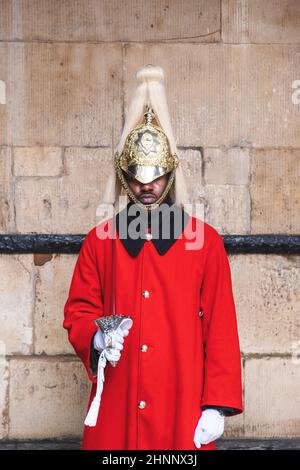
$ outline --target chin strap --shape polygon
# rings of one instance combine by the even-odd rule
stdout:
[[[96,393],[91,405],[88,413],[84,422],[85,426],[96,426],[97,419],[100,407],[102,391],[103,391],[103,386],[105,378],[104,375],[104,371],[107,361],[105,355],[105,350],[103,350],[100,355],[98,361],[97,382],[97,386]]]

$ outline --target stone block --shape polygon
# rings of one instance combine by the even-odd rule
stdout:
[[[60,357],[52,358],[32,358],[24,359],[11,359],[10,364],[9,409],[10,424],[9,439],[44,439],[66,437],[79,437],[83,429],[83,424],[87,410],[88,400],[90,390],[86,372],[82,363],[76,360],[64,359]]]
[[[11,154],[11,149],[8,147],[0,147],[0,233],[6,233],[14,230],[15,223],[14,218],[13,195],[11,165],[12,167]]]
[[[5,347],[6,354],[10,355],[15,354],[31,354],[33,346],[33,329],[32,320],[34,300],[34,269],[32,255],[23,254],[10,255],[2,254],[0,257],[0,271],[1,275],[0,292],[1,303],[0,304],[0,315],[1,321],[0,340]]]
[[[266,0],[262,2],[258,0],[222,0],[222,41],[225,43],[277,43],[288,44],[295,43],[299,44],[300,38],[299,18],[300,12],[300,3],[296,0]]]
[[[2,0],[1,7],[3,12],[0,18],[0,40],[81,41],[93,41],[97,42],[120,41],[180,41],[209,42],[218,41],[220,37],[220,0],[212,0],[208,3],[204,0],[177,0],[166,3],[159,0],[153,0],[149,2],[126,0],[88,0],[76,2],[63,2],[59,0],[27,0],[20,2],[12,2],[8,0]]]
[[[227,149],[221,148],[204,148],[204,178],[206,184],[219,185],[247,185],[249,178],[249,148],[231,148]]]
[[[35,327],[35,335],[34,348],[35,354],[45,354],[49,355],[64,354],[74,354],[74,350],[68,339],[68,332],[64,329],[62,325],[64,318],[64,306],[67,299],[69,289],[76,261],[78,255],[62,255],[53,255],[51,260],[38,268],[36,287]]]
[[[300,421],[299,417],[300,401],[299,389],[300,373],[299,360],[296,364],[291,358],[275,357],[270,358],[255,358],[246,360],[245,369],[245,437],[270,438],[283,437],[288,438],[299,437],[300,433]]]
[[[8,408],[9,404],[8,399],[9,374],[9,365],[8,361],[6,357],[6,344],[0,339],[0,374],[1,378],[0,385],[0,440],[7,438],[8,434],[8,427],[9,423],[8,414]]]
[[[112,163],[111,149],[98,149],[72,147],[65,150],[65,171],[63,176],[56,178],[50,177],[20,178],[16,183],[16,210],[17,230],[22,233],[35,231],[39,233],[87,233],[97,222],[97,208],[101,200]]]
[[[276,255],[248,254],[250,255],[229,255],[235,300],[239,324],[241,348],[244,354],[292,354],[300,334],[300,313],[299,309],[300,295],[298,287],[300,283],[300,257],[295,255],[286,256]]]
[[[250,223],[250,205],[249,192],[247,186],[221,185],[206,185],[204,189],[204,197],[207,202],[208,207],[205,220],[210,224],[221,234],[244,234],[249,233]]]
[[[62,149],[58,147],[18,147],[14,148],[14,172],[15,176],[60,176],[62,172]]]
[[[28,147],[33,146],[68,146],[75,145],[92,147],[113,145],[113,138],[117,139],[121,131],[122,109],[121,95],[122,77],[122,46],[115,43],[104,44],[55,42],[0,42],[0,77],[6,84],[6,104],[0,107],[0,135],[0,144]]]
[[[251,206],[251,233],[255,233],[300,234],[300,153],[299,149],[258,149],[251,152],[251,180],[250,184]]]
[[[168,102],[171,118],[171,123],[178,146],[215,147],[221,146],[238,147],[275,147],[279,146],[300,147],[300,136],[298,126],[300,115],[300,105],[295,102],[293,84],[300,75],[299,45],[272,45],[186,44],[163,44],[128,44],[125,49],[124,70],[125,109],[127,111],[131,97],[136,85],[135,74],[138,68],[148,63],[157,64],[164,68]]]

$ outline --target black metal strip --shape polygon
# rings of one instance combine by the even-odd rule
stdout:
[[[70,254],[79,252],[82,243],[86,235],[78,234],[79,235],[69,234],[7,234],[3,235],[0,235],[0,253],[6,253],[10,254],[21,253],[65,253]]]
[[[249,254],[253,253],[258,254],[280,254],[284,255],[291,254],[300,254],[300,235],[284,235],[258,234],[256,235],[227,235],[223,237],[226,249],[230,253],[240,253]]]
[[[38,234],[4,234],[0,235],[0,253],[12,254],[19,253],[63,253],[70,254],[79,253],[80,247],[86,235],[80,234]],[[229,253],[241,253],[248,254],[252,253],[271,254],[300,254],[300,235],[260,235],[223,235],[226,251]]]

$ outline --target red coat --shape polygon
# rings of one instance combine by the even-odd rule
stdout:
[[[119,362],[115,368],[108,363],[105,370],[105,379],[97,425],[93,427],[84,426],[82,449],[144,449],[148,450],[177,449],[197,450],[193,442],[194,432],[202,411],[201,406],[216,405],[235,408],[237,414],[243,411],[242,397],[241,362],[236,314],[232,289],[230,269],[223,239],[213,227],[204,222],[204,245],[196,250],[186,250],[186,231],[169,249],[164,255],[160,255],[151,241],[145,242],[138,256],[132,257],[126,250],[117,233],[116,242],[116,313],[133,317],[133,325],[126,338]],[[98,317],[111,314],[111,259],[112,239],[98,239],[96,225],[84,239],[75,268],[64,312],[65,316],[63,325],[68,331],[69,340],[85,366],[92,385],[87,411],[96,391],[96,378],[92,373],[90,359],[92,338],[97,328],[93,321]],[[191,217],[185,229],[195,228],[197,219]],[[217,449],[213,442],[202,446],[199,450]],[[144,409],[138,406],[140,401],[146,401]],[[148,346],[147,351],[141,349],[142,344]],[[150,293],[149,297],[142,295],[146,290]],[[107,226],[112,231],[111,218]],[[198,316],[201,308],[204,316]]]

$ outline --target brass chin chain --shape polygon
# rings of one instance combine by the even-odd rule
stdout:
[[[115,169],[123,187],[128,195],[131,199],[131,200],[137,204],[145,210],[151,210],[156,209],[159,205],[166,197],[173,183],[175,176],[175,172],[174,170],[172,171],[165,189],[159,198],[155,203],[149,204],[144,204],[140,201],[137,198],[132,191],[127,182],[123,174],[122,170],[120,166],[120,162],[118,158],[116,158],[115,161]]]

